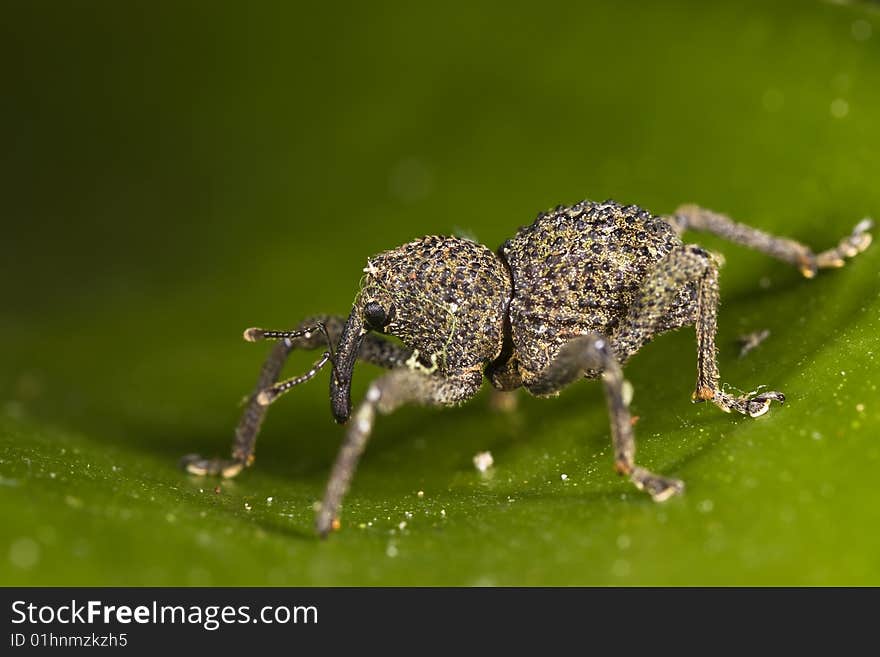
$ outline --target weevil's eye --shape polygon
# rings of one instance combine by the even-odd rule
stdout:
[[[373,330],[380,331],[389,323],[389,315],[381,305],[374,301],[369,301],[364,308],[364,318],[367,328]]]

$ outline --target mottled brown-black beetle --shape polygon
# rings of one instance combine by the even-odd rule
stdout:
[[[719,262],[712,254],[679,238],[685,230],[707,231],[797,266],[810,279],[820,268],[837,267],[869,246],[871,222],[865,219],[834,248],[816,255],[805,245],[740,224],[723,215],[693,206],[683,206],[670,216],[655,217],[639,207],[586,201],[544,213],[495,252],[468,239],[430,235],[370,258],[349,318],[321,315],[304,320],[295,331],[270,331],[254,328],[244,331],[245,340],[280,339],[268,358],[238,426],[231,459],[206,459],[190,454],[183,462],[192,474],[234,476],[253,462],[254,444],[268,405],[279,395],[312,378],[328,362],[332,363],[330,394],[333,416],[341,424],[351,416],[350,387],[357,358],[391,370],[370,385],[348,428],[317,515],[317,531],[324,536],[337,525],[339,508],[373,427],[376,412],[388,413],[406,403],[453,406],[473,397],[486,377],[500,391],[524,387],[534,395],[549,396],[581,378],[602,378],[609,409],[616,470],[660,502],[683,490],[683,482],[652,473],[634,463],[635,444],[621,366],[658,333],[695,324],[697,341],[697,378],[693,401],[711,401],[725,411],[760,417],[773,401],[785,401],[775,390],[733,397],[720,389],[715,344]],[[283,364],[292,348],[317,349],[327,349],[307,374],[278,383]]]

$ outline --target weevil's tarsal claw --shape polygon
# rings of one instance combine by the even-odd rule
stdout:
[[[873,219],[869,217],[865,217],[854,227],[853,232],[854,235],[861,234],[865,233],[871,230],[875,227],[875,223]]]
[[[240,461],[229,459],[210,459],[204,458],[197,454],[190,454],[181,458],[180,463],[181,467],[191,474],[199,476],[221,476],[224,478],[232,478],[239,474],[244,468],[246,464]]]
[[[866,250],[870,245],[873,239],[872,235],[869,231],[873,229],[874,223],[871,218],[865,218],[855,226],[850,236],[841,242],[841,247],[847,246],[848,250],[844,253],[847,257],[851,257]]]
[[[819,268],[842,268],[845,264],[845,260],[841,257],[838,248],[830,252],[824,252],[816,257],[816,264],[811,274],[805,276],[812,279],[815,275],[815,270]]]
[[[750,417],[755,418],[762,416],[769,411],[771,400],[763,398],[756,398],[748,401],[747,404],[747,412]]]
[[[850,235],[843,238],[837,247],[815,255],[811,260],[812,274],[808,274],[801,268],[802,273],[809,278],[816,274],[814,270],[824,268],[838,268],[844,266],[846,259],[854,257],[867,249],[872,242],[872,235],[869,231],[874,227],[874,221],[867,217],[857,224]]]
[[[780,403],[780,405],[784,404],[786,398],[784,394],[780,392],[776,391],[770,391],[765,393],[761,393],[761,396]]]
[[[630,475],[630,479],[637,488],[650,494],[652,498],[655,502],[663,502],[676,495],[683,493],[685,486],[681,480],[661,476],[653,473],[641,467],[636,466],[632,471]]]
[[[769,409],[772,401],[777,401],[782,405],[785,401],[785,396],[781,392],[773,391],[769,391],[750,398],[746,402],[746,411],[749,416],[755,418],[765,414]]]
[[[758,393],[751,393],[739,397],[735,397],[719,391],[715,395],[713,402],[717,406],[726,412],[736,411],[742,414],[755,418],[759,417],[768,412],[772,401],[776,401],[783,405],[786,397],[783,393],[776,391],[770,391]]]
[[[800,272],[805,278],[810,279],[814,278],[818,270],[815,257],[805,257],[798,263],[798,268]]]
[[[223,466],[220,473],[223,478],[232,478],[238,475],[244,468],[246,464],[236,461],[227,461]]]

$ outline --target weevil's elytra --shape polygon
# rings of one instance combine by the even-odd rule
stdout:
[[[333,468],[315,524],[322,537],[339,525],[338,512],[378,414],[386,414],[407,403],[452,406],[472,398],[486,378],[499,390],[525,389],[538,396],[554,395],[569,384],[584,378],[602,378],[610,417],[615,469],[659,502],[683,491],[683,482],[651,472],[635,463],[635,443],[622,370],[627,360],[656,335],[684,326],[695,326],[697,342],[697,378],[692,401],[711,401],[724,411],[757,417],[767,412],[772,401],[784,402],[782,392],[770,391],[736,397],[721,391],[715,345],[719,258],[680,239],[684,230],[706,231],[792,264],[810,279],[822,268],[839,267],[870,245],[872,222],[863,219],[836,247],[817,254],[803,244],[734,222],[730,217],[694,206],[683,206],[670,216],[654,216],[639,207],[586,201],[544,213],[494,252],[472,241],[455,237],[427,236],[369,258],[349,318],[326,315],[310,317],[292,331],[245,330],[245,340],[279,339],[266,361],[237,428],[231,459],[207,459],[190,454],[182,462],[191,474],[233,476],[252,463],[256,438],[269,404],[285,392],[317,375],[326,364],[331,362],[330,395],[333,416],[347,427],[345,439]],[[352,417],[350,389],[357,359],[387,368],[390,372],[372,382]],[[324,349],[323,355],[306,374],[278,382],[284,362],[292,349]]]

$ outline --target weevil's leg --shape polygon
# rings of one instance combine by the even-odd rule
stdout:
[[[621,367],[607,339],[597,333],[575,338],[566,343],[559,351],[556,357],[536,380],[529,382],[528,389],[537,395],[551,394],[582,378],[589,372],[601,372],[611,425],[612,440],[615,458],[615,468],[620,474],[627,475],[636,487],[649,493],[655,501],[661,502],[683,491],[685,485],[679,480],[655,474],[635,463],[635,443],[632,423],[627,401],[624,394],[624,379]]]
[[[227,478],[236,476],[241,470],[252,463],[256,438],[266,414],[267,406],[260,404],[256,398],[262,391],[275,383],[293,347],[293,340],[283,340],[274,346],[262,367],[254,391],[248,398],[235,432],[231,459],[205,458],[194,454],[183,457],[182,464],[189,473],[197,475],[221,475]]]
[[[264,363],[254,390],[246,400],[244,410],[236,428],[231,459],[207,458],[194,454],[184,456],[180,463],[189,473],[197,475],[221,475],[228,478],[233,477],[253,462],[255,442],[269,406],[263,402],[270,401],[279,394],[273,392],[286,360],[293,349],[305,349],[310,350],[331,345],[335,350],[346,319],[338,316],[320,315],[303,320],[294,331],[262,331],[258,329],[248,329],[244,336],[250,341],[261,339],[279,339]],[[401,366],[411,355],[410,351],[388,341],[382,337],[371,333],[366,336],[359,352],[359,359],[389,369]],[[289,384],[289,388],[313,377],[326,362],[319,361],[304,377],[297,377],[279,385]]]
[[[869,231],[874,223],[869,219],[864,219],[856,225],[851,234],[842,238],[836,247],[816,254],[807,246],[791,239],[775,236],[744,224],[739,223],[724,215],[693,205],[683,205],[676,210],[674,214],[664,218],[680,233],[689,230],[710,232],[730,241],[746,246],[798,267],[801,273],[808,278],[814,277],[818,269],[844,266],[845,258],[850,258],[864,251],[871,243],[872,237]]]
[[[373,428],[376,413],[388,414],[405,404],[410,403],[433,406],[450,406],[460,404],[473,396],[479,389],[483,379],[481,370],[469,370],[453,376],[444,377],[407,368],[394,370],[372,382],[362,402],[347,425],[346,435],[333,467],[316,520],[316,530],[323,538],[334,528],[342,501],[348,489],[356,468]]]
[[[719,302],[718,279],[717,269],[711,262],[705,274],[699,281],[697,291],[696,331],[698,356],[698,370],[696,387],[692,399],[696,402],[709,400],[726,412],[735,411],[754,418],[762,415],[768,411],[772,401],[778,401],[781,405],[785,400],[784,394],[777,391],[767,391],[734,397],[720,390],[719,384],[720,376],[718,368],[715,340],[717,329],[717,310]]]
[[[773,400],[783,403],[785,398],[781,392],[769,391],[734,397],[720,390],[715,340],[717,328],[718,288],[718,266],[706,251],[695,245],[686,245],[671,252],[648,273],[639,295],[632,305],[628,314],[612,335],[612,348],[624,360],[634,353],[651,337],[663,331],[692,323],[695,324],[698,349],[696,387],[693,396],[694,401],[710,400],[727,413],[732,410],[755,417],[764,414]]]

